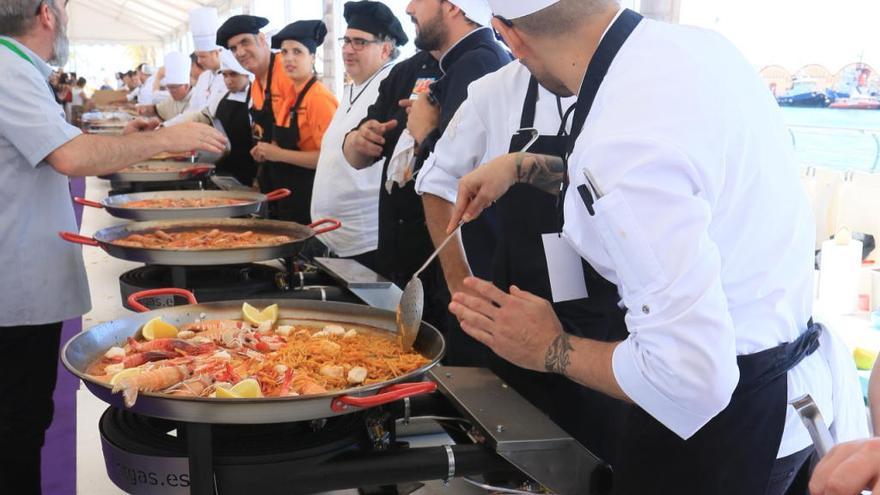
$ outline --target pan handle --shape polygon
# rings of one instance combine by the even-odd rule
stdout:
[[[345,395],[335,398],[331,404],[331,409],[335,412],[342,412],[350,406],[360,408],[369,408],[379,406],[414,396],[436,392],[437,384],[432,381],[423,381],[425,382],[406,383],[393,385],[380,390],[376,395],[365,397],[358,397]]]
[[[339,220],[333,219],[323,219],[315,222],[309,225],[309,228],[315,229],[317,227],[324,224],[330,224],[330,226],[320,229],[314,231],[314,235],[318,235],[336,230],[340,228],[342,224]]]
[[[74,202],[81,205],[101,209],[105,207],[100,203],[91,201],[81,197],[74,197]]]
[[[201,176],[206,174],[211,171],[211,167],[201,166],[195,166],[184,169],[180,171],[180,176],[183,177],[191,176],[194,177]]]
[[[93,238],[80,235],[75,233],[69,232],[59,232],[59,236],[64,240],[68,242],[96,247],[99,246],[99,242]]]
[[[291,190],[286,188],[282,188],[275,190],[266,194],[266,201],[275,201],[283,199],[289,197],[291,194]]]
[[[150,311],[150,309],[139,302],[139,299],[150,297],[165,296],[180,296],[186,298],[189,304],[198,304],[195,295],[191,292],[185,289],[173,288],[165,288],[161,289],[155,289],[142,291],[131,294],[127,299],[128,305],[136,311],[141,313]]]

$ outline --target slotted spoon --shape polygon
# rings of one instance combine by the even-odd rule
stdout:
[[[418,335],[424,307],[424,289],[419,276],[459,231],[464,222],[460,221],[454,231],[448,235],[406,285],[401,296],[397,311],[397,322],[398,330],[401,336],[403,350],[407,352],[411,350],[412,346]]]

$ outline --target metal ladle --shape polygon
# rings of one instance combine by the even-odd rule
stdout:
[[[402,347],[405,352],[410,351],[418,335],[424,308],[424,290],[419,276],[460,230],[465,221],[461,220],[457,226],[435,250],[427,260],[413,276],[403,290],[397,310],[397,325]],[[535,128],[524,128],[517,132],[529,132],[529,140],[520,152],[526,152],[539,138],[539,131]]]
[[[406,353],[411,350],[412,346],[418,335],[424,307],[424,289],[419,276],[460,230],[464,222],[460,221],[458,225],[435,250],[427,260],[407,283],[401,296],[397,311],[397,326],[402,339],[401,346]]]

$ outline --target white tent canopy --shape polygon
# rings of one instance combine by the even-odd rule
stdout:
[[[68,5],[69,20],[68,33],[71,43],[82,44],[127,44],[164,45],[186,34],[188,27],[188,11],[203,6],[215,6],[222,12],[241,5],[244,1],[228,0],[71,0]]]

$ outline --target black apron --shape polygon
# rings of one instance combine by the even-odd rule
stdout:
[[[233,101],[228,99],[231,93],[227,93],[219,103],[215,113],[215,118],[221,123],[230,143],[231,152],[216,163],[216,174],[221,175],[231,175],[244,185],[249,186],[253,184],[257,169],[256,163],[250,153],[254,144],[252,131],[249,116],[250,91],[248,89],[246,102]]]
[[[259,168],[257,178],[262,192],[267,193],[280,188],[289,188],[294,192],[289,197],[269,203],[269,218],[296,222],[306,225],[310,224],[310,212],[311,196],[315,171],[285,163],[266,161]],[[299,133],[297,111],[304,97],[317,80],[310,80],[299,95],[293,109],[290,127],[277,126],[272,104],[271,89],[276,53],[270,55],[270,62],[263,107],[260,111],[251,107],[251,115],[254,129],[261,132],[254,132],[255,141],[274,143],[284,149],[298,151],[300,137]]]
[[[787,407],[787,372],[818,348],[818,339],[822,329],[811,321],[808,329],[795,341],[756,353],[736,357],[741,377],[728,406],[688,440],[684,440],[656,420],[639,407],[633,407],[626,423],[618,462],[615,467],[615,494],[712,494],[761,495],[765,492],[782,437]],[[605,75],[618,52],[643,17],[627,8],[612,26],[600,44],[590,64],[581,87],[566,155],[566,160],[573,150]],[[595,214],[592,204],[594,200],[588,188],[581,186],[577,191],[591,215]]]
[[[560,375],[534,372],[513,365],[492,353],[489,367],[527,399],[546,413],[555,422],[599,457],[612,464],[616,461],[615,450],[630,405],[579,385]],[[494,257],[494,281],[503,291],[514,285],[548,300],[553,300],[542,235],[557,233],[556,210],[557,197],[530,185],[516,184],[495,203],[502,234]],[[587,262],[582,262],[589,298],[552,304],[566,332],[580,337],[607,342],[624,340],[627,334],[616,286],[604,279]],[[533,138],[527,130],[534,126],[538,94],[538,81],[532,77],[523,107],[519,132],[511,138],[510,153],[519,152]],[[561,127],[556,135],[542,135],[529,147],[528,152],[563,158],[567,149],[566,124],[570,111],[563,114],[560,106]]]

